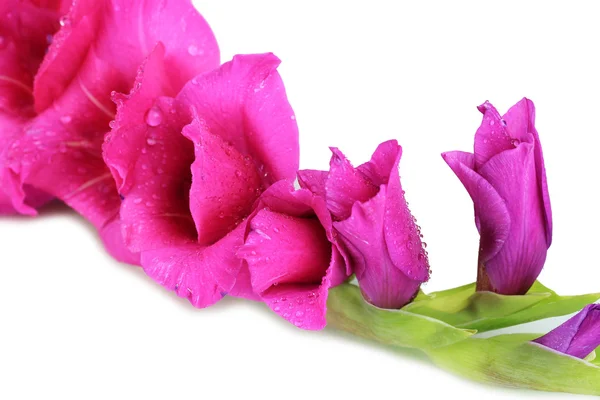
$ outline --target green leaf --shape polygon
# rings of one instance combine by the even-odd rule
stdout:
[[[378,308],[364,301],[359,289],[353,284],[343,284],[330,290],[328,300],[328,309],[327,316],[328,326],[337,328],[361,337],[374,340],[380,343],[396,346],[423,349],[431,349],[464,340],[474,334],[476,331],[456,328],[444,322],[422,315],[416,314],[402,310],[387,310]]]
[[[430,349],[427,353],[436,364],[445,369],[467,378],[478,381],[512,387],[549,391],[583,394],[600,395],[600,367],[595,364],[557,352],[540,345],[529,342],[540,335],[518,334],[497,336],[485,339],[477,338],[471,338],[442,348]]]
[[[475,292],[475,283],[439,292],[434,292],[430,294],[419,293],[413,302],[404,307],[404,311],[427,316],[438,319],[454,326],[467,329],[475,329],[482,332],[512,326],[551,317],[566,315],[578,311],[586,305],[594,302],[600,299],[600,293],[575,296],[560,296],[537,281],[526,295],[512,296],[501,295],[490,292]]]

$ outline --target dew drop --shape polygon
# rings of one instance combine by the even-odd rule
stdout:
[[[238,178],[242,176],[242,172],[240,170],[236,170],[235,173],[235,174]]]
[[[151,107],[148,111],[145,118],[147,124],[152,127],[155,127],[160,125],[162,121],[162,113],[159,108],[155,107]]]
[[[5,45],[7,41],[3,36],[0,36],[0,49],[2,49]]]
[[[203,53],[203,50],[199,49],[195,44],[192,44],[188,46],[188,52],[191,56],[195,56],[200,55]]]
[[[151,138],[147,138],[146,143],[150,146],[152,146],[156,144],[158,142],[155,139]]]
[[[47,34],[46,37],[46,41],[49,46],[52,43],[53,39],[53,35],[49,34]]]
[[[60,117],[60,122],[64,124],[68,124],[72,121],[72,117],[69,115],[64,115]],[[111,128],[115,127],[111,125],[114,125],[114,121],[111,121],[109,124],[109,125]]]
[[[64,16],[60,18],[59,23],[61,27],[69,26],[70,24],[70,20],[68,16]]]
[[[133,203],[135,204],[139,204],[143,201],[142,200],[141,198],[137,198],[133,200]]]
[[[490,119],[489,125],[493,126],[495,123],[496,122],[492,119],[491,121]]]
[[[520,144],[520,140],[516,139],[512,139],[511,142],[511,144],[515,147],[516,147]]]
[[[304,316],[304,312],[300,310],[295,313],[296,317],[302,317]]]

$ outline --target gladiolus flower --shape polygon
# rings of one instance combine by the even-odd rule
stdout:
[[[213,304],[227,294],[256,299],[250,286],[249,271],[235,254],[243,242],[247,218],[260,194],[275,181],[286,178],[293,178],[298,167],[298,130],[293,112],[288,102],[282,80],[276,70],[280,60],[272,54],[237,56],[217,69],[192,78],[177,95],[167,79],[171,72],[164,62],[164,47],[158,46],[141,69],[132,92],[128,96],[116,95],[117,115],[113,129],[106,138],[104,158],[112,173],[122,198],[121,217],[125,241],[131,251],[141,253],[141,264],[147,274],[161,285],[188,299],[197,308]]]
[[[304,170],[298,173],[299,181],[301,186],[325,197],[327,205],[334,219],[333,225],[348,250],[354,270],[364,297],[371,303],[382,308],[400,308],[412,300],[417,293],[421,284],[429,279],[429,264],[427,254],[423,246],[420,230],[409,210],[400,181],[399,166],[402,150],[395,140],[381,143],[369,161],[355,169],[340,151],[334,147],[329,172]]]
[[[60,29],[53,37],[35,77],[32,93],[34,110],[27,117],[21,119],[14,135],[15,139],[6,153],[3,165],[2,187],[12,194],[22,193],[29,187],[62,200],[90,221],[99,231],[109,252],[118,259],[134,263],[138,262],[138,257],[128,252],[119,236],[121,231],[118,218],[120,199],[110,172],[102,159],[101,148],[105,134],[110,130],[109,123],[115,116],[115,109],[110,97],[112,91],[127,92],[131,89],[139,66],[159,41],[165,47],[165,64],[170,71],[165,80],[176,92],[193,76],[219,66],[219,51],[211,29],[189,1],[165,2],[161,0],[80,0],[74,2],[68,14],[60,19]]]
[[[482,123],[475,135],[474,154],[462,152],[450,152],[441,154],[468,191],[474,203],[476,225],[480,234],[480,243],[477,290],[495,292],[507,295],[525,294],[536,280],[544,264],[552,236],[552,217],[541,144],[534,124],[535,112],[533,102],[524,98],[501,117],[488,101],[478,108],[484,114]]]

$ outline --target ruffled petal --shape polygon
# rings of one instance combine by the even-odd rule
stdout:
[[[303,285],[295,284],[275,286],[263,293],[262,294],[262,300],[274,311],[283,318],[300,328],[310,330],[318,330],[323,329],[326,325],[326,317],[328,290],[333,286],[334,276],[335,272],[343,269],[336,266],[343,264],[344,260],[335,247],[333,249],[331,262],[326,274],[319,284],[307,284]]]
[[[187,114],[178,111],[174,99],[160,96],[171,92],[170,86],[164,84],[165,69],[163,62],[163,48],[160,44],[142,66],[132,92],[127,96],[117,96],[118,111],[113,130],[107,135],[104,147],[104,160],[112,172],[122,198],[121,217],[127,245],[134,251],[150,250],[195,241],[196,234],[188,203],[191,180],[190,166],[193,161],[193,144],[182,135],[181,131],[188,121]]]
[[[483,104],[478,106],[478,110],[484,115],[482,122],[475,135],[474,153],[475,169],[477,171],[491,158],[505,150],[514,149],[514,140],[507,131],[506,123],[492,104],[487,101]]]
[[[229,142],[241,153],[250,156],[263,175],[263,181],[267,185],[284,178],[293,179],[298,168],[299,155],[298,142],[298,130],[293,111],[287,99],[283,83],[276,69],[281,61],[271,53],[259,55],[238,55],[214,71],[195,77],[182,89],[177,98],[204,121],[208,130]]]
[[[505,201],[491,184],[474,170],[474,155],[463,152],[455,151],[441,154],[443,158],[466,188],[474,203],[476,220],[481,239],[480,248],[480,262],[485,263],[497,255],[507,239],[511,228],[511,219],[507,205]]]
[[[40,112],[48,107],[54,99],[60,97],[77,75],[78,71],[93,57],[95,63],[108,64],[102,75],[79,77],[80,82],[97,101],[108,109],[112,108],[109,97],[111,90],[128,92],[139,65],[160,40],[166,46],[165,62],[168,69],[177,72],[168,76],[169,83],[179,90],[188,79],[199,73],[217,67],[219,63],[219,53],[217,44],[210,27],[189,1],[184,1],[165,3],[161,0],[82,0],[76,2],[70,12],[62,21],[62,27],[52,44],[35,83],[36,109]]]
[[[390,140],[380,144],[372,155],[371,160],[357,167],[357,170],[369,179],[376,187],[387,183],[394,168],[398,170],[398,165],[396,162],[402,154],[402,149],[396,140]]]
[[[485,268],[494,289],[500,294],[524,294],[532,285],[541,271],[546,257],[547,247],[543,208],[535,171],[535,160],[534,145],[522,141],[515,149],[503,152],[495,156],[486,163],[480,171],[481,177],[487,182],[494,187],[501,198],[508,199],[505,203],[510,217],[510,230],[499,252],[485,261]]]
[[[533,341],[555,350],[582,359],[586,357],[600,345],[600,305],[596,304],[590,304],[573,317],[547,334]]]
[[[300,170],[297,174],[298,182],[301,188],[307,189],[314,193],[314,194],[325,198],[326,194],[326,183],[328,175],[328,171],[310,170]]]
[[[219,300],[233,288],[242,265],[242,260],[236,256],[237,249],[242,245],[245,228],[245,224],[241,224],[234,230],[211,246],[203,246],[196,244],[185,244],[152,250],[142,252],[141,262],[146,273],[153,279],[167,289],[175,291],[178,296],[186,298],[196,307],[202,308],[211,305]]]
[[[59,28],[59,19],[60,15],[56,10],[44,8],[27,1],[3,0],[0,6],[0,113],[5,112],[18,114],[25,113],[29,115],[33,112],[32,105],[33,100],[32,93],[33,80],[54,32]]]
[[[237,252],[247,263],[250,273],[254,290],[274,311],[297,326],[307,329],[322,329],[325,325],[327,291],[332,285],[341,283],[347,276],[346,260],[340,252],[332,228],[331,218],[323,199],[306,189],[295,190],[291,181],[280,181],[267,189],[260,198],[257,204],[257,210],[249,218],[249,231],[244,246]]]
[[[183,129],[183,134],[195,144],[195,160],[191,167],[192,175],[192,182],[190,192],[190,209],[198,234],[198,243],[206,245],[213,243],[222,237],[236,226],[251,213],[253,204],[262,191],[261,176],[249,157],[243,155],[234,148],[230,143],[226,142],[220,137],[209,132],[204,124],[195,118],[193,122]]]
[[[356,276],[365,299],[376,306],[384,308],[400,308],[412,300],[419,288],[422,280],[408,276],[403,270],[411,271],[416,269],[406,265],[401,265],[402,270],[392,262],[384,234],[385,230],[384,221],[386,214],[387,188],[382,184],[378,194],[367,201],[362,203],[358,202],[354,203],[350,217],[342,221],[334,222],[334,227],[346,245],[355,263]],[[404,240],[392,244],[394,246],[404,246]],[[394,255],[398,256],[398,249]],[[398,258],[396,261],[405,261]]]
[[[367,201],[377,193],[378,188],[359,171],[353,167],[343,154],[343,153],[336,148],[331,148],[333,154],[330,163],[330,169],[328,178],[326,184],[326,196],[327,206],[335,219],[342,220],[349,217],[354,203]]]
[[[250,230],[243,249],[240,254],[248,263],[250,268],[252,285],[257,292],[261,293],[274,286],[286,284],[319,284],[325,273],[331,259],[331,245],[327,239],[324,229],[316,218],[300,218],[262,209],[252,219],[250,223]]]

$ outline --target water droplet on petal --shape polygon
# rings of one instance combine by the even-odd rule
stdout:
[[[203,54],[203,50],[199,48],[194,44],[192,44],[188,46],[188,52],[191,56],[195,56]]]
[[[149,146],[152,146],[156,144],[158,142],[155,139],[151,138],[147,138],[147,140],[146,141]]]
[[[59,22],[61,27],[69,26],[70,24],[70,18],[68,16],[64,16],[60,18]]]
[[[141,198],[137,198],[133,200],[133,203],[135,204],[139,204],[143,201],[142,200]]]
[[[72,117],[69,115],[64,115],[60,117],[60,122],[64,124],[68,124],[72,121]],[[114,127],[110,124],[114,125],[114,121],[111,121],[109,124],[109,125],[112,129]]]
[[[516,147],[520,144],[520,140],[516,139],[512,139],[511,142],[511,144],[515,147]]]
[[[156,107],[151,107],[148,111],[145,118],[146,122],[149,126],[154,127],[159,126],[162,121],[162,113],[160,109]]]
[[[2,49],[5,45],[7,42],[7,40],[2,36],[0,36],[0,49]]]

